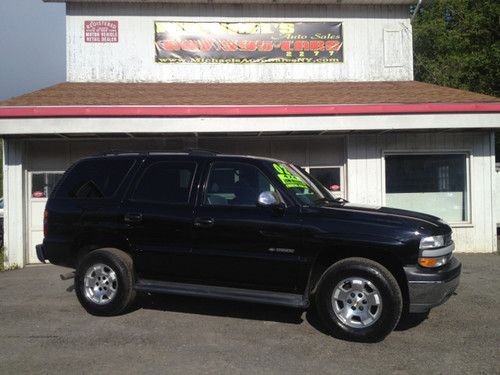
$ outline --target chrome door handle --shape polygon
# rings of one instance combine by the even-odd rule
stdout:
[[[135,223],[143,221],[142,220],[142,214],[140,213],[126,213],[124,218],[125,222],[131,223]]]
[[[194,225],[195,227],[204,228],[208,228],[214,226],[215,222],[216,221],[212,218],[203,218],[197,217],[199,218],[195,218]]]

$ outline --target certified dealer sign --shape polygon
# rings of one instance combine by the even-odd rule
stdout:
[[[89,20],[84,22],[85,43],[117,43],[119,34],[118,21],[91,21]]]

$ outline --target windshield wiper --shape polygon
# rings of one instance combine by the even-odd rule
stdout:
[[[341,197],[336,197],[338,198],[334,198],[334,201],[338,203],[345,204],[345,203],[349,203],[349,201]]]
[[[340,197],[336,198],[328,198],[322,197],[324,198],[319,198],[314,201],[314,204],[317,205],[323,203],[327,203],[325,204],[331,203],[344,204],[349,202],[345,199]]]

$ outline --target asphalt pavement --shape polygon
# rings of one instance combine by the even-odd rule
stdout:
[[[397,330],[382,342],[371,344],[352,343],[335,339],[325,334],[314,313],[278,307],[170,296],[143,297],[137,309],[125,315],[109,318],[100,318],[89,315],[81,308],[74,293],[65,291],[72,281],[60,281],[59,274],[68,270],[53,266],[32,266],[24,269],[0,273],[0,374],[40,373],[97,374],[290,374],[500,374],[500,255],[456,255],[463,263],[463,275],[457,293],[444,305],[432,310],[428,316],[413,317],[402,322]]]

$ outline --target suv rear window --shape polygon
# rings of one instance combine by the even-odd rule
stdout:
[[[71,170],[69,174],[63,181],[56,194],[57,198],[95,199],[112,197],[133,165],[135,160],[125,159],[96,159],[94,160],[86,160],[79,163]]]

